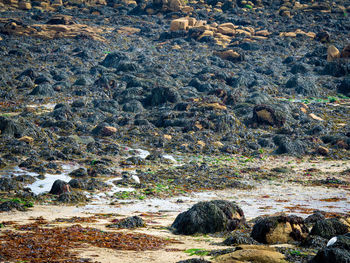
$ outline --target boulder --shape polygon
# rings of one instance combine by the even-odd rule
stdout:
[[[342,51],[340,55],[341,58],[350,58],[350,44],[346,46],[345,46]]]
[[[245,245],[241,246],[238,246],[236,251],[231,253],[220,256],[214,262],[221,263],[236,263],[240,262],[263,263],[286,263],[285,256],[275,250],[275,248],[265,246],[251,245]]]
[[[76,192],[66,192],[61,194],[60,194],[57,200],[58,201],[64,203],[77,203],[86,202],[87,200],[86,196],[82,193]]]
[[[229,246],[233,245],[250,244],[257,244],[258,242],[253,239],[249,234],[240,232],[238,231],[233,231],[223,242],[223,244]]]
[[[245,223],[245,218],[242,209],[233,202],[222,200],[213,200],[215,201],[200,202],[191,207],[189,210],[178,215],[171,227],[174,229],[174,233],[179,234],[191,235],[197,233],[213,233],[223,231],[231,231],[235,229],[240,225]]]
[[[346,234],[344,235],[340,235],[333,239],[334,243],[330,245],[329,245],[318,252],[316,256],[309,262],[312,263],[328,263],[332,262],[341,263],[349,263],[350,261],[350,234]]]
[[[19,138],[21,137],[22,129],[19,125],[19,124],[12,120],[2,116],[0,116],[0,128],[1,134],[6,135],[17,138]]]
[[[350,96],[350,77],[345,77],[341,83],[337,88],[337,90],[338,92],[343,94],[347,96]]]
[[[172,20],[170,26],[170,31],[171,31],[188,30],[189,26],[189,22],[188,18],[177,18],[179,19]]]
[[[66,192],[70,192],[70,188],[69,184],[64,181],[57,179],[53,184],[49,193],[52,194],[56,195],[60,195]]]
[[[286,243],[294,241],[300,241],[306,238],[309,232],[307,227],[305,226],[304,221],[301,217],[293,216],[288,216],[280,215],[282,216],[269,217],[263,218],[257,221],[254,226],[251,235],[256,241],[267,244]]]
[[[223,59],[226,60],[228,60],[232,62],[237,62],[242,61],[244,60],[244,56],[235,51],[230,49],[231,50],[220,51],[214,52],[214,55],[218,56]]]
[[[344,234],[349,232],[350,227],[344,223],[346,222],[340,222],[342,221],[336,218],[329,218],[331,219],[326,219],[318,221],[315,224],[311,230],[310,234],[313,235],[321,236],[321,237],[329,239],[335,236]]]
[[[88,175],[87,170],[84,168],[79,168],[75,170],[70,173],[69,172],[69,176],[76,177],[87,177]]]
[[[339,58],[340,57],[340,53],[338,49],[333,45],[330,45],[327,50],[327,61],[330,62],[335,60]]]

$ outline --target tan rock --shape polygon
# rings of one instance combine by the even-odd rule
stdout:
[[[19,2],[18,7],[20,8],[18,9],[26,10],[30,10],[32,7],[31,3],[29,2]]]
[[[267,37],[268,36],[272,33],[268,32],[268,30],[260,30],[258,31],[257,32],[256,30],[255,35]]]
[[[124,26],[122,27],[121,27],[117,30],[118,34],[124,34],[131,35],[137,33],[141,32],[140,31],[140,30],[141,29],[132,27]]]
[[[217,110],[225,110],[228,108],[224,105],[222,105],[216,102],[214,103],[207,103],[203,104],[203,107],[210,108],[214,110],[214,109]]]
[[[272,124],[274,123],[274,119],[272,115],[268,110],[264,109],[261,110],[256,112],[258,119],[262,121],[263,122]]]
[[[244,34],[246,36],[251,37],[251,33],[247,31],[240,29],[236,29],[236,34]]]
[[[268,38],[264,36],[252,36],[253,39],[258,40],[267,40]]]
[[[212,143],[214,147],[219,148],[223,147],[225,145],[219,141],[216,141]]]
[[[202,141],[197,141],[197,145],[199,145],[201,147],[205,147],[206,144]]]
[[[320,145],[317,149],[317,152],[320,154],[325,156],[329,154],[329,149],[325,147],[321,146]]]
[[[28,143],[29,144],[33,143],[34,141],[35,140],[31,137],[27,136],[24,136],[20,138],[17,140]]]
[[[309,115],[312,119],[320,121],[325,121],[323,119],[313,113],[309,114]]]
[[[251,33],[252,35],[255,34],[255,29],[251,27],[242,27],[242,29],[246,31]]]
[[[200,39],[204,37],[213,37],[214,36],[214,32],[209,30],[205,30],[199,38]]]
[[[236,61],[241,59],[241,55],[235,51],[231,50],[225,50],[227,51],[218,52],[214,52],[214,55],[216,55],[223,59],[229,60],[232,61]]]
[[[187,30],[189,25],[189,22],[187,18],[180,18],[176,19],[172,21],[171,20],[170,30],[172,31]]]
[[[301,107],[300,109],[303,113],[307,113],[307,109],[305,107]]]
[[[189,27],[190,26],[195,26],[195,25],[197,21],[195,18],[188,18]]]
[[[239,27],[237,26],[236,26],[232,23],[225,23],[221,24],[217,27],[225,27],[233,29],[237,29]]]
[[[118,130],[114,127],[110,126],[106,126],[102,128],[102,134],[106,136],[110,136],[116,133],[117,131]]]
[[[163,139],[170,140],[172,139],[172,136],[167,134],[166,133],[163,137],[165,138]]]
[[[207,22],[203,20],[198,20],[197,22],[196,20],[195,27],[199,27],[203,26],[207,24]],[[209,29],[209,26],[208,27]]]
[[[193,10],[193,7],[189,6],[183,6],[181,9],[182,12],[185,13],[189,13],[193,12],[194,8]]]
[[[296,33],[294,32],[282,32],[278,35],[281,37],[296,37]]]
[[[218,32],[225,35],[234,36],[235,34],[235,30],[231,28],[222,26],[220,26],[217,28],[217,32]]]
[[[216,260],[217,263],[230,263],[239,261],[243,262],[260,263],[284,263],[288,262],[285,259],[284,255],[276,251],[272,251],[263,249],[243,249],[221,256],[219,256]]]
[[[3,39],[0,35],[0,41],[4,40]]]

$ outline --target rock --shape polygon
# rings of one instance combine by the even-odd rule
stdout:
[[[329,153],[329,149],[323,146],[319,146],[317,149],[317,152],[322,155],[325,156],[327,156]]]
[[[254,263],[287,263],[284,255],[276,251],[274,248],[263,246],[252,245],[252,246],[247,245],[245,246],[238,246],[236,251],[232,253],[226,254],[218,257],[214,262],[221,263],[249,262]]]
[[[281,113],[277,112],[271,107],[267,105],[256,105],[253,109],[253,117],[251,121],[256,124],[259,125],[268,125],[273,126],[280,127],[284,125],[285,119],[282,115]]]
[[[20,138],[22,133],[22,128],[19,124],[12,120],[2,116],[0,116],[0,134],[5,135],[12,136],[10,137]]]
[[[319,251],[315,257],[309,262],[311,263],[328,263],[332,262],[341,263],[349,263],[350,261],[350,234],[344,234],[346,235],[341,235],[336,237],[335,243],[326,247]]]
[[[102,128],[102,135],[106,136],[110,136],[116,133],[117,132],[117,128],[110,126],[106,126]]]
[[[72,16],[64,15],[62,15],[58,14],[60,15],[55,15],[50,18],[46,23],[46,24],[51,25],[72,25],[77,23],[74,21]]]
[[[1,203],[0,204],[0,212],[6,212],[11,211],[15,209],[19,211],[25,211],[27,210],[26,207],[25,207],[18,202],[12,201],[6,201]]]
[[[275,217],[269,217],[263,218],[257,221],[254,226],[251,235],[255,240],[261,243],[268,244],[286,243],[294,241],[299,241],[305,239],[309,231],[307,227],[305,226],[304,221],[301,217],[293,216],[277,216]]]
[[[87,200],[86,196],[82,193],[74,192],[65,192],[61,194],[60,194],[57,200],[58,201],[64,203],[77,203],[86,202]]]
[[[28,10],[32,9],[32,6],[30,2],[28,2],[20,1],[18,4],[19,9],[26,10]]]
[[[228,60],[232,62],[237,62],[242,61],[244,60],[244,56],[240,54],[233,50],[228,50],[224,51],[218,51],[214,52],[214,55],[218,56],[223,59]]]
[[[177,18],[179,19],[172,20],[170,26],[170,31],[171,31],[188,30],[189,26],[189,20],[186,18]]]
[[[44,96],[52,96],[56,93],[55,92],[50,84],[46,83],[36,86],[29,94],[29,95]]]
[[[319,121],[325,121],[323,119],[313,113],[310,113],[309,116],[313,119]]]
[[[2,177],[4,178],[0,178],[0,191],[8,192],[13,190],[16,191],[20,189],[20,184],[15,180],[11,178],[6,178]]]
[[[68,192],[70,192],[70,189],[69,184],[64,181],[57,179],[53,184],[49,193],[51,194],[58,195]]]
[[[151,106],[155,106],[163,104],[167,102],[174,103],[178,102],[180,100],[180,96],[178,91],[173,88],[167,87],[157,87],[153,89],[152,90],[151,94],[147,99],[147,104]]]
[[[342,235],[349,232],[349,226],[341,222],[339,219],[335,218],[329,218],[331,219],[326,219],[318,221],[315,224],[311,230],[310,234],[313,235],[321,236],[321,237],[329,239],[333,237],[338,235]]]
[[[245,222],[244,212],[233,202],[226,201],[222,200],[214,200],[216,201],[201,202],[197,203],[189,210],[178,215],[172,225],[172,228],[176,234],[180,234],[191,235],[197,233],[213,233],[221,231],[230,231],[236,229],[237,227]]]
[[[328,239],[323,238],[319,236],[309,235],[306,239],[301,242],[300,246],[308,248],[319,249],[321,249],[325,247],[327,243]]]
[[[24,136],[20,138],[17,140],[25,142],[29,144],[33,143],[34,141],[35,140],[31,137],[27,136]]]
[[[249,234],[240,232],[239,231],[235,231],[231,233],[223,242],[224,245],[230,246],[235,245],[233,246],[244,244],[257,244],[257,240],[256,242]]]
[[[330,62],[335,60],[339,58],[340,58],[340,53],[338,49],[333,45],[330,45],[327,50],[327,61]]]
[[[317,33],[315,39],[316,40],[321,42],[322,43],[326,43],[330,42],[330,36],[328,32],[324,31],[323,32]]]
[[[141,218],[138,216],[131,216],[133,217],[129,217],[121,219],[116,219],[111,222],[113,223],[106,226],[109,228],[115,228],[122,229],[120,228],[132,229],[141,227],[145,227],[146,225],[142,218]]]
[[[340,93],[344,94],[344,95],[349,97],[350,95],[350,77],[345,77],[341,83],[337,88],[337,91]]]
[[[345,46],[342,51],[340,55],[341,58],[350,58],[350,44],[346,46]]]
[[[70,173],[69,172],[69,176],[75,177],[79,177],[79,178],[83,177],[87,177],[88,175],[88,174],[85,168],[79,168],[75,170]]]

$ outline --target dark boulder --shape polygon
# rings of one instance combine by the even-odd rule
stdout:
[[[0,212],[6,212],[11,211],[15,209],[19,211],[26,211],[26,207],[22,205],[18,202],[12,201],[7,201],[0,203]]]
[[[46,83],[36,86],[29,94],[29,95],[44,96],[52,96],[56,93],[55,92],[51,85],[47,83]]]
[[[306,238],[309,231],[307,227],[305,226],[303,218],[296,216],[288,216],[280,215],[282,216],[268,217],[259,219],[255,224],[252,231],[251,236],[253,238],[258,242],[267,244],[286,243],[294,241],[300,241]]]
[[[343,94],[349,97],[350,95],[350,77],[346,77],[346,79],[345,77],[339,86],[338,86],[337,90],[338,92]]]
[[[69,172],[69,176],[76,177],[87,177],[88,175],[87,170],[84,168],[79,168],[75,170],[70,173]]]
[[[17,138],[20,138],[22,135],[22,128],[19,124],[12,120],[2,116],[0,116],[0,128],[1,134],[6,135]]]
[[[86,196],[84,194],[77,192],[67,192],[60,194],[57,200],[58,201],[64,203],[77,203],[86,202],[87,200]]]
[[[331,219],[326,219],[318,221],[316,223],[311,230],[310,234],[313,235],[321,236],[321,237],[329,239],[335,236],[344,234],[349,232],[349,227],[336,218],[329,218]]]
[[[222,200],[213,200],[215,201],[200,202],[196,204],[189,210],[178,215],[171,227],[174,229],[174,233],[179,234],[191,235],[197,233],[213,233],[223,231],[231,231],[237,228],[241,224],[245,223],[245,218],[242,209],[233,202]]]
[[[160,105],[168,102],[173,103],[179,102],[180,100],[180,95],[178,91],[173,88],[167,87],[157,87],[153,89],[152,90],[151,94],[147,99],[147,105],[154,106]]]
[[[176,262],[179,263],[210,263],[212,262],[201,258],[190,258],[192,259],[183,260]]]
[[[250,236],[248,233],[244,233],[237,231],[235,231],[229,235],[223,242],[223,244],[229,246],[233,245],[250,244],[258,244],[258,242],[251,237]]]
[[[60,195],[66,192],[70,192],[70,188],[68,184],[64,181],[57,179],[53,184],[49,193],[52,194],[56,195]]]
[[[312,263],[345,263],[349,263],[350,261],[350,234],[344,234],[346,235],[341,235],[336,237],[335,243],[332,244],[326,247],[319,251],[315,257],[309,262]]]
[[[306,152],[305,146],[301,141],[297,139],[293,141],[294,140],[292,140],[286,136],[280,135],[273,137],[274,142],[278,147],[276,151],[276,154],[287,154],[300,156]]]
[[[101,65],[105,67],[118,68],[120,61],[127,59],[126,55],[124,53],[120,52],[115,52],[108,54],[105,59],[101,62]]]
[[[112,224],[107,225],[107,227],[111,228],[115,228],[122,229],[120,228],[132,229],[140,227],[145,227],[146,225],[142,218],[141,218],[138,216],[131,216],[133,217],[129,217],[121,219],[116,219],[112,221]]]
[[[0,191],[7,191],[5,192],[12,191],[16,191],[20,189],[20,183],[17,181],[11,178],[6,178],[2,177],[4,178],[0,178]]]

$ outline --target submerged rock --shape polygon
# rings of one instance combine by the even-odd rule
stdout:
[[[191,235],[197,233],[213,233],[223,231],[231,231],[235,229],[245,222],[245,218],[242,209],[238,207],[235,203],[223,200],[213,200],[215,201],[204,202],[200,202],[196,204],[189,210],[178,215],[171,227],[174,229],[174,233],[179,234]]]

